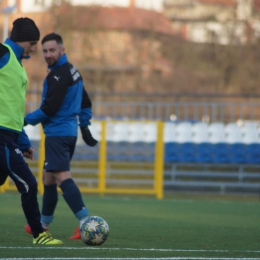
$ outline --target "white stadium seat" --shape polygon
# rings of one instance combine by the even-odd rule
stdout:
[[[208,124],[207,124],[203,122],[198,122],[200,123],[195,123],[192,127],[192,131],[193,135],[192,138],[194,143],[205,143],[209,141],[209,133]]]
[[[260,143],[260,141],[259,132],[255,129],[256,130],[251,130],[245,131],[243,132],[242,141],[243,143],[247,144]]]
[[[102,126],[100,122],[91,122],[91,126],[90,124],[89,127],[91,133],[93,137],[94,138],[99,141],[101,140],[101,136]]]
[[[126,122],[119,122],[114,124],[113,133],[113,141],[116,142],[127,142],[129,139],[130,132],[129,131],[129,124]]]
[[[150,143],[151,142],[156,142],[157,138],[157,126],[156,122],[148,122],[144,124],[144,142]]]
[[[230,144],[239,143],[243,142],[242,141],[242,133],[241,128],[238,124],[234,123],[228,123],[225,127],[226,138],[226,142]]]
[[[29,140],[35,140],[37,141],[41,139],[40,132],[40,126],[41,128],[40,124],[35,125],[37,126],[28,125],[24,127],[24,129],[26,133],[29,138]]]
[[[143,122],[140,122],[136,123],[129,123],[129,141],[132,142],[143,142],[145,137],[144,124]]]
[[[165,143],[170,142],[177,142],[177,137],[176,128],[176,124],[171,122],[166,122],[164,125],[164,131],[163,135],[164,141]]]

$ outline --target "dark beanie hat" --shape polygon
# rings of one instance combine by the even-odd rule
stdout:
[[[11,32],[10,39],[15,42],[21,42],[34,41],[38,41],[40,38],[40,34],[39,30],[36,25],[34,21],[29,18],[25,17],[26,18],[20,18],[16,19],[13,23],[13,27]]]

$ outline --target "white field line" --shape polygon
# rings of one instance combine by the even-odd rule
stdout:
[[[225,252],[225,253],[230,252],[256,253],[260,253],[260,251],[238,250],[195,250],[173,249],[147,249],[125,248],[114,248],[92,247],[50,247],[46,246],[42,247],[10,247],[0,246],[0,249],[19,249],[17,250],[25,249],[32,250],[30,249],[49,250],[65,250],[113,250],[118,251],[116,250],[139,251],[143,251],[166,252],[214,252],[218,253]],[[0,260],[260,260],[260,258],[244,258],[246,257],[241,258],[213,257],[161,257],[147,258],[143,257],[137,258],[104,258],[96,257],[98,258],[68,257],[69,258],[63,257],[57,257],[47,258],[41,257],[39,258],[0,258]]]
[[[224,258],[208,257],[210,258],[204,257],[173,257],[153,258],[143,258],[145,257],[137,258],[93,258],[94,257],[88,258],[82,257],[66,258],[54,257],[52,258],[0,258],[0,260],[45,260],[82,260],[86,259],[101,260],[259,260],[260,258]]]
[[[201,249],[197,250],[179,249],[157,249],[153,248],[149,249],[126,248],[106,248],[97,246],[97,247],[84,246],[82,247],[66,247],[62,246],[52,247],[47,246],[35,247],[25,247],[17,246],[19,247],[5,246],[0,246],[0,249],[18,249],[18,250],[22,249],[26,249],[30,250],[33,249],[37,249],[46,250],[44,249],[51,250],[65,250],[63,249],[70,250],[112,250],[116,251],[120,250],[133,251],[144,251],[165,252],[216,252],[216,253],[220,252],[229,253],[233,252],[250,253],[260,253],[260,250],[205,250]],[[35,259],[39,259],[37,258],[32,258]],[[233,258],[229,258],[227,259],[231,259]],[[101,258],[104,259],[106,258]]]
[[[72,247],[54,246],[56,247],[46,246],[37,247],[31,246],[27,247],[17,246],[0,246],[0,249],[19,249],[17,250],[24,249],[30,249],[28,250],[37,249],[43,249],[51,250],[49,249],[58,250],[65,250],[63,249],[70,250],[112,250],[116,251],[120,250],[133,251],[145,251],[166,252],[207,252],[226,253],[232,253],[236,252],[245,253],[260,253],[260,250],[218,250],[190,249],[168,249],[148,248],[123,248],[95,247],[87,247],[89,246],[83,247]],[[229,258],[227,259],[231,259],[233,258]],[[34,258],[37,259],[39,258]],[[104,259],[106,258],[101,258]]]

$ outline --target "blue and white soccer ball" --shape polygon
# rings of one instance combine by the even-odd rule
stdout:
[[[109,227],[106,221],[102,218],[98,216],[89,216],[83,223],[80,227],[80,233],[81,239],[85,244],[94,246],[95,245],[100,245],[104,243],[108,237],[109,233]]]

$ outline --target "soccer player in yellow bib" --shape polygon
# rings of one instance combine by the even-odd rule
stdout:
[[[0,44],[0,185],[4,184],[8,176],[12,179],[21,195],[22,208],[27,221],[32,231],[33,239],[33,244],[54,245],[62,244],[62,241],[55,239],[47,232],[43,228],[40,220],[41,216],[37,199],[37,183],[35,178],[24,159],[26,157],[33,160],[33,150],[27,135],[23,129],[27,86],[28,82],[26,71],[22,64],[22,60],[30,58],[29,54],[35,51],[37,42],[39,41],[40,33],[34,21],[29,18],[18,18],[13,22],[13,26],[10,37],[5,40],[4,44]]]

